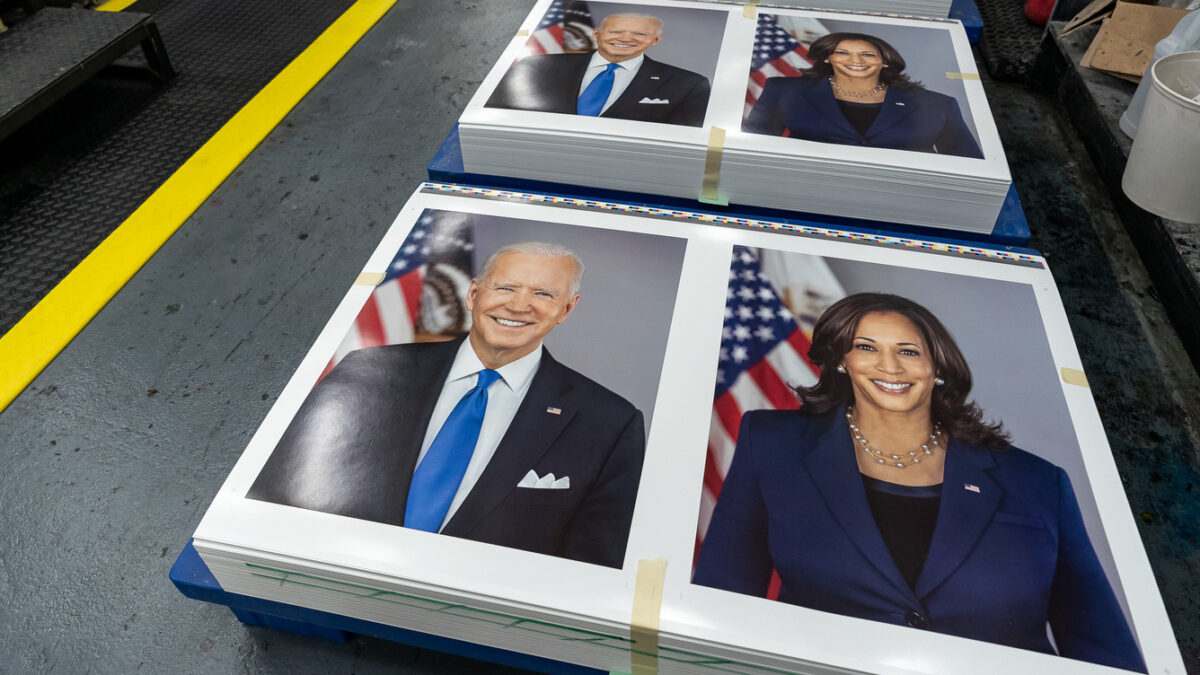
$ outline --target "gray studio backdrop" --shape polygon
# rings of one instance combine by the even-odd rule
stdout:
[[[949,34],[941,28],[868,23],[859,21],[822,19],[820,23],[828,28],[828,32],[854,32],[872,35],[885,41],[895,48],[906,61],[905,73],[913,80],[921,83],[930,91],[954,97],[957,101],[965,121],[979,144],[979,134],[965,93],[964,80],[947,78],[946,74],[959,72],[961,68],[957,61]]]
[[[558,360],[626,398],[643,412],[648,430],[651,424],[663,360],[677,293],[686,239],[480,215],[473,217],[476,269],[491,252],[505,245],[525,241],[542,241],[563,244],[578,253],[586,263],[580,302],[567,321],[553,330],[545,340],[546,347]]]
[[[604,2],[588,2],[594,25],[598,27],[603,18],[611,14],[628,12],[649,14],[664,20],[663,40],[647,50],[646,54],[654,60],[702,74],[712,83],[715,74],[728,14],[727,8],[718,8],[714,10],[657,6],[652,4],[640,5],[620,4]]]
[[[1082,457],[1062,391],[1059,370],[1052,357],[1032,287],[1023,284],[831,258],[825,260],[847,294],[862,292],[885,292],[904,296],[928,308],[949,330],[970,365],[975,384],[970,397],[981,406],[987,419],[1002,421],[1012,437],[1014,445],[1062,467],[1070,476],[1090,538],[1128,620],[1129,614],[1121,584],[1116,575],[1109,544],[1100,523],[1095,500],[1083,466]]]

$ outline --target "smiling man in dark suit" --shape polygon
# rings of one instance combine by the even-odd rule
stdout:
[[[642,14],[620,13],[607,16],[593,32],[598,49],[592,53],[535,55],[520,60],[507,72],[487,103],[487,107],[574,114],[692,126],[702,126],[710,92],[709,80],[702,75],[650,59],[643,53],[662,38],[663,22],[656,17]]]
[[[622,566],[644,454],[645,433],[642,413],[622,397],[551,358],[541,340],[570,316],[578,302],[584,264],[572,251],[558,245],[528,242],[504,247],[488,257],[466,295],[473,322],[468,337],[447,342],[384,346],[351,352],[310,393],[248,493],[249,498],[429,531],[612,567]]]

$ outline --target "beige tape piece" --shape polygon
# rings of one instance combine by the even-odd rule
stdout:
[[[1085,372],[1074,368],[1061,367],[1061,374],[1062,380],[1066,383],[1086,388],[1090,388]]]
[[[947,72],[946,75],[947,79],[958,80],[974,80],[976,81],[981,80],[981,76],[977,73],[961,73]]]
[[[743,13],[743,17],[749,19],[754,19],[756,16],[756,6],[760,0],[747,0],[744,6]]]
[[[631,657],[632,675],[654,675],[658,673],[658,637],[660,617],[667,560],[663,558],[639,560],[630,624],[633,643],[631,649]]]
[[[376,286],[384,280],[385,276],[383,273],[369,273],[363,272],[355,280],[353,285],[358,286]]]
[[[710,204],[727,205],[727,201],[720,198],[718,192],[726,131],[722,127],[710,127],[710,136],[707,148],[702,186],[699,201]]]
[[[523,30],[519,30],[516,34],[516,37],[527,37],[531,34],[529,30],[521,29]]]

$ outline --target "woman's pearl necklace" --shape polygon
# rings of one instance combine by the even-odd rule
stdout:
[[[887,453],[875,448],[871,447],[867,439],[863,437],[859,428],[853,421],[853,406],[848,406],[846,416],[848,424],[855,441],[870,458],[876,463],[902,469],[911,464],[919,464],[922,458],[933,455],[932,448],[942,445],[940,440],[941,434],[940,425],[935,423],[928,440],[917,449],[908,452],[904,455]]]
[[[866,91],[857,91],[845,89],[839,86],[834,80],[831,75],[828,79],[833,89],[840,93],[857,98],[865,98],[883,91],[887,88],[887,85],[881,82],[871,89]]]

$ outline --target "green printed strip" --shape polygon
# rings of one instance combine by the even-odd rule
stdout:
[[[491,625],[518,629],[570,642],[585,642],[618,651],[646,656],[657,656],[658,660],[683,664],[704,666],[715,672],[741,674],[749,672],[787,675],[788,671],[726,659],[680,649],[660,646],[656,654],[635,649],[630,638],[487,610],[456,603],[450,603],[350,582],[250,563],[243,563],[254,571],[252,576],[279,582],[281,587],[289,585],[331,591],[354,597],[380,601],[391,604],[449,614],[463,618],[473,618]],[[568,633],[570,637],[546,630],[548,628]],[[405,600],[420,604],[411,604]]]
[[[443,602],[408,594],[380,589],[360,584],[322,577],[306,573],[290,571],[251,563],[245,563],[248,568],[274,573],[280,576],[272,576],[254,573],[258,577],[280,582],[280,586],[293,585],[332,591],[355,597],[382,601],[394,604],[403,604],[394,599],[412,600],[433,605],[427,608],[440,613],[447,613],[464,618],[472,618],[452,610],[463,610],[466,615],[485,616],[489,618],[479,620],[495,625],[500,625],[552,635],[544,631],[534,631],[532,626],[554,628],[584,637],[560,638],[573,640],[592,641],[599,639],[613,640],[626,645],[631,642],[628,638],[527,618],[460,604]],[[332,586],[330,587],[307,583],[311,581],[323,582]],[[505,621],[496,621],[497,617]],[[354,592],[350,589],[367,593]]]

